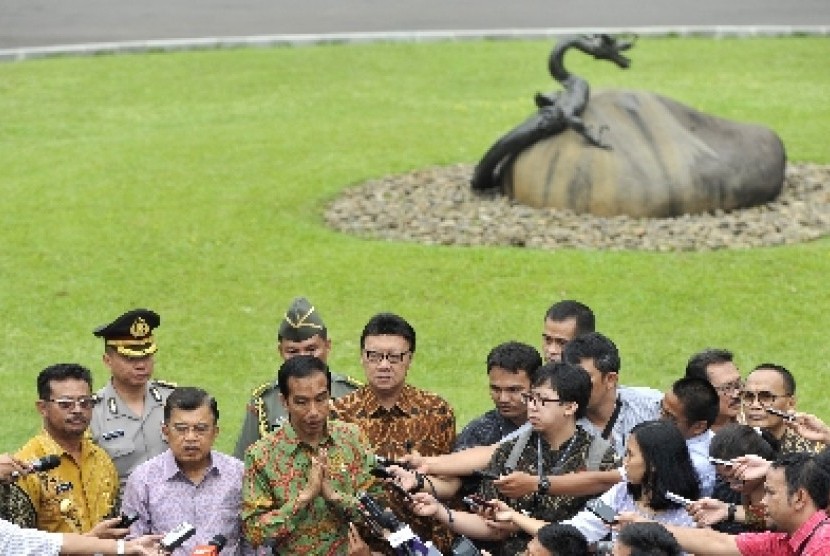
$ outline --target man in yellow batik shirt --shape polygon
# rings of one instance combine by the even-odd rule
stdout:
[[[43,431],[28,441],[14,457],[29,462],[54,454],[60,458],[60,465],[53,469],[29,474],[18,480],[18,484],[30,498],[37,516],[37,528],[45,531],[83,533],[111,514],[116,504],[119,484],[117,471],[109,456],[86,436],[95,400],[92,394],[92,378],[89,370],[77,364],[57,364],[46,368],[38,375],[37,384],[39,399],[36,406],[43,419]]]

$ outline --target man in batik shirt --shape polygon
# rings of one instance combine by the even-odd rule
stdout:
[[[243,483],[243,533],[254,546],[271,544],[277,554],[338,555],[347,553],[349,538],[349,522],[359,520],[357,494],[366,491],[377,496],[380,489],[375,485],[370,471],[374,463],[370,448],[355,425],[329,419],[331,376],[325,364],[316,357],[303,355],[286,360],[278,371],[278,387],[288,418],[287,422],[252,445],[246,453]]]

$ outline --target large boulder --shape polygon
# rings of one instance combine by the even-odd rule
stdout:
[[[505,174],[503,187],[506,193],[520,203],[535,207],[550,207],[603,216],[666,217],[746,207],[765,203],[777,197],[783,186],[786,155],[782,142],[774,132],[764,126],[734,122],[699,112],[670,99],[646,92],[613,90],[593,94],[582,116],[586,124],[596,129],[607,126],[601,138],[612,148],[602,149],[589,145],[583,137],[570,129],[537,143],[520,154]]]

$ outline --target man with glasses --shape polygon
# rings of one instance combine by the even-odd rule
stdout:
[[[297,297],[292,301],[279,325],[277,333],[277,350],[283,361],[299,355],[311,355],[327,363],[331,348],[331,343],[326,326],[318,310],[304,297]],[[233,454],[240,459],[244,459],[245,450],[252,444],[278,427],[287,418],[275,381],[271,380],[254,389],[246,409],[244,421]],[[333,398],[338,398],[355,390],[360,385],[349,377],[331,372],[332,382],[331,394]]]
[[[43,431],[27,442],[15,456],[20,461],[30,461],[54,454],[60,457],[60,466],[50,470],[29,474],[19,479],[17,484],[29,497],[37,515],[37,529],[53,532],[85,533],[110,514],[117,499],[118,491],[118,474],[109,456],[100,448],[91,442],[86,434],[95,402],[91,389],[92,380],[90,371],[79,364],[56,364],[42,370],[37,377],[38,400],[35,405],[43,420]]]
[[[794,414],[796,403],[796,384],[792,373],[780,364],[764,363],[756,367],[749,375],[741,395],[744,416],[748,425],[760,428],[770,433],[779,444],[778,451],[782,454],[805,451],[815,453],[825,448],[823,443],[806,439],[798,434],[793,428],[787,426],[786,418],[779,414]]]
[[[491,481],[484,481],[477,493],[486,501],[498,499],[509,504],[511,508],[537,519],[549,522],[556,522],[572,517],[582,509],[589,496],[550,494],[550,476],[570,475],[587,469],[609,470],[619,466],[619,460],[609,442],[595,437],[576,423],[585,414],[591,392],[591,379],[584,370],[568,363],[549,362],[536,371],[530,392],[523,395],[528,406],[528,420],[532,428],[531,432],[501,444],[493,455],[485,471],[494,475],[503,475],[516,471],[534,476],[536,487],[532,492],[516,497],[504,496]],[[414,509],[418,514],[433,516],[442,523],[450,525],[453,531],[478,541],[502,541],[497,554],[519,554],[531,541],[531,536],[511,525],[495,528],[485,516],[480,513],[453,511],[451,523],[449,513],[441,509],[439,502],[419,494]]]
[[[687,363],[685,374],[686,378],[696,378],[706,380],[713,386],[718,393],[720,402],[718,415],[711,428],[714,432],[727,425],[737,422],[741,407],[740,394],[743,385],[740,373],[733,361],[733,353],[724,349],[711,348],[700,351],[691,356]]]
[[[97,394],[99,401],[92,413],[90,429],[93,440],[109,454],[117,468],[122,492],[128,476],[136,466],[164,451],[166,446],[161,434],[161,427],[164,403],[176,385],[153,379],[154,355],[158,348],[153,336],[153,330],[160,326],[160,315],[148,309],[134,309],[95,329],[92,334],[104,340],[103,362],[111,372],[111,380]]]
[[[129,476],[122,505],[122,513],[139,517],[130,527],[130,537],[152,534],[165,534],[185,521],[194,526],[197,532],[173,552],[173,556],[189,556],[197,545],[206,545],[215,535],[222,534],[227,541],[222,553],[231,556],[253,554],[253,550],[241,538],[241,490],[244,467],[241,461],[212,449],[219,431],[218,421],[219,413],[216,400],[203,389],[191,387],[178,387],[169,395],[164,406],[162,432],[170,448],[139,466]]]
[[[429,456],[450,453],[455,440],[455,416],[450,404],[438,395],[407,384],[406,379],[416,351],[416,334],[414,329],[403,317],[390,313],[381,313],[372,317],[365,326],[360,337],[361,361],[366,377],[366,385],[352,393],[333,402],[338,419],[357,424],[366,435],[378,454],[386,458],[398,459],[411,452]],[[410,523],[422,538],[434,538],[433,523],[424,520]],[[445,550],[449,537],[445,535],[435,543]],[[392,510],[399,510],[400,500],[392,499]]]

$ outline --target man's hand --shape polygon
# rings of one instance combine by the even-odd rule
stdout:
[[[129,555],[142,556],[158,556],[160,548],[159,542],[163,536],[161,535],[146,535],[132,540],[125,543],[125,553]]]
[[[121,528],[117,527],[121,520],[120,516],[114,518],[106,519],[98,523],[85,534],[91,536],[107,539],[119,539],[125,537],[129,531],[129,528]]]
[[[770,467],[771,463],[756,455],[747,455],[735,458],[732,461],[737,464],[734,469],[733,473],[733,477],[743,480],[749,480],[765,478],[766,474]]]
[[[411,492],[418,484],[416,472],[408,470],[396,465],[387,466],[385,470],[395,478],[391,479],[406,491]]]
[[[411,510],[417,515],[426,517],[435,516],[441,507],[441,503],[430,494],[423,492],[418,492],[411,495]]]
[[[343,499],[342,495],[335,490],[331,483],[331,476],[328,467],[327,454],[327,450],[321,448],[317,458],[322,468],[320,488],[320,493],[327,502],[338,503]]]
[[[536,492],[538,488],[539,478],[524,472],[514,471],[508,475],[500,477],[499,479],[493,481],[493,484],[502,495],[509,498],[516,498]]]
[[[429,472],[429,462],[430,458],[426,456],[423,456],[416,452],[406,454],[399,458],[399,461],[406,463],[413,469],[425,474]]]
[[[709,526],[726,520],[728,515],[728,504],[720,500],[709,498],[703,498],[693,502],[688,506],[687,511],[699,526]]]
[[[496,499],[489,501],[485,511],[480,514],[487,520],[487,526],[500,531],[511,533],[519,531],[519,527],[515,523],[513,519],[516,511],[503,501]]]
[[[619,531],[623,527],[628,524],[632,523],[643,522],[649,522],[654,521],[644,517],[636,512],[620,512],[616,517],[616,522],[612,525],[612,529]]]
[[[11,474],[24,475],[30,471],[28,464],[27,464],[20,460],[13,457],[7,453],[0,454],[0,481],[5,482],[11,482],[15,478]]]
[[[348,540],[348,549],[347,556],[371,556],[372,553],[369,546],[365,542],[359,534],[357,529],[354,523],[349,523]]]
[[[791,428],[799,435],[809,440],[815,441],[819,441],[825,444],[830,444],[830,428],[820,419],[814,415],[800,412],[795,414],[795,420],[787,422],[787,426]]]
[[[318,457],[311,457],[311,464],[308,477],[308,482],[306,486],[299,494],[297,498],[300,507],[306,507],[316,497],[321,494],[323,480],[324,468],[322,463]]]

